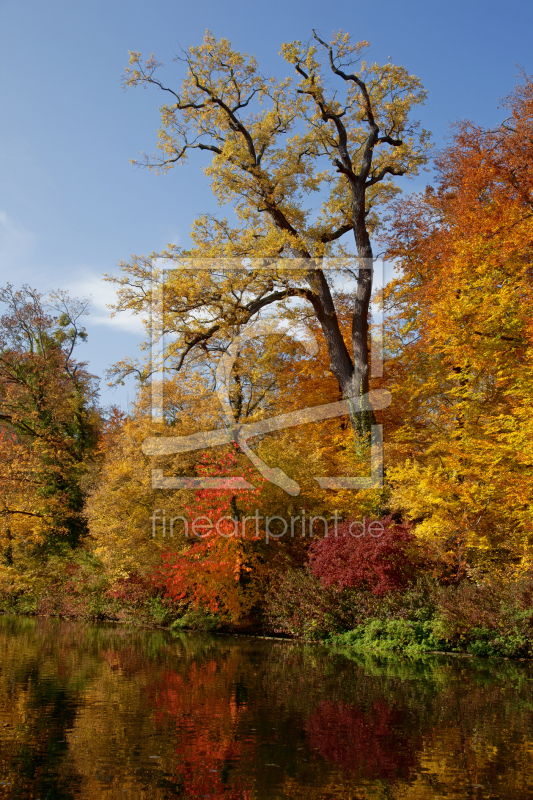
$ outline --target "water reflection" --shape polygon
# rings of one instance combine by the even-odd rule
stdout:
[[[0,798],[88,798],[263,798],[384,798],[422,800],[426,798],[533,798],[533,737],[532,666],[528,663],[445,658],[379,660],[328,654],[319,647],[243,638],[182,635],[177,639],[164,632],[129,630],[121,627],[0,617]]]
[[[308,719],[306,726],[310,745],[328,762],[339,765],[348,773],[369,779],[381,778],[391,783],[401,777],[408,778],[418,764],[417,754],[421,744],[418,730],[410,726],[411,721],[401,708],[390,705],[382,700],[375,700],[368,708],[362,709],[352,704],[325,700],[320,702]]]

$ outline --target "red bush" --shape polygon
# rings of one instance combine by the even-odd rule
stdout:
[[[383,595],[395,589],[403,588],[413,576],[415,568],[415,561],[412,544],[415,540],[408,524],[395,524],[390,516],[377,523],[367,524],[361,531],[361,524],[349,521],[340,525],[336,534],[330,534],[311,545],[309,552],[309,566],[312,573],[320,582],[323,588],[334,587],[338,589],[353,588],[367,589],[376,595]]]

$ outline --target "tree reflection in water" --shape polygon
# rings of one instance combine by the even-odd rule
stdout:
[[[533,796],[533,778],[530,767],[533,742],[532,665],[493,660],[488,661],[435,657],[381,660],[332,654],[317,646],[239,638],[183,635],[175,639],[164,631],[141,631],[112,626],[2,617],[0,623],[0,798],[41,798],[95,800],[114,798],[145,800],[206,797],[243,800],[291,797],[312,800],[326,798],[386,798],[394,800],[477,797],[519,800]]]
[[[416,730],[407,731],[405,717],[400,709],[391,707],[383,700],[375,701],[366,711],[342,702],[323,700],[315,709],[308,719],[306,726],[310,746],[329,762],[341,766],[346,773],[368,779],[383,779],[391,783],[399,778],[408,779],[417,763],[418,735]]]

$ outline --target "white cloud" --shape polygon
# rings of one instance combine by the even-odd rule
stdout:
[[[112,311],[108,306],[116,304],[116,293],[114,285],[106,281],[99,275],[93,273],[87,275],[87,277],[71,283],[68,288],[70,295],[80,298],[90,298],[91,302],[90,313],[90,324],[118,329],[127,332],[144,336],[145,330],[141,318],[131,312],[122,311],[113,317],[111,315]]]

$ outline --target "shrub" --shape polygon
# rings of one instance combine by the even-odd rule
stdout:
[[[352,531],[354,524],[349,522],[342,524],[334,536],[329,535],[311,545],[309,552],[309,564],[311,572],[319,581],[323,589],[334,587],[338,589],[355,588],[366,589],[378,596],[403,588],[412,580],[416,571],[416,552],[414,546],[414,537],[408,524],[395,524],[390,516],[380,520],[381,528],[375,532],[368,530],[358,535]]]
[[[402,619],[385,620],[375,619],[360,625],[355,629],[329,638],[328,643],[336,647],[347,647],[357,650],[370,650],[384,653],[401,651],[409,654],[413,654],[437,650],[450,649],[448,643],[440,638],[435,629],[434,620],[418,621]]]
[[[475,628],[468,632],[470,640],[467,646],[468,651],[473,655],[486,657],[495,656],[516,658],[517,657],[530,657],[532,653],[532,642],[523,634],[516,630],[510,634],[505,634],[497,633],[493,630],[486,628]]]
[[[463,582],[457,586],[441,587],[437,594],[438,616],[448,638],[467,647],[472,654],[486,656],[497,655],[509,657],[528,656],[533,653],[533,575],[529,574],[513,581],[486,577],[482,582],[476,583]]]
[[[355,625],[358,619],[359,609],[346,594],[323,589],[317,579],[305,568],[292,568],[283,573],[279,573],[272,579],[270,588],[263,604],[263,623],[270,632],[313,639],[322,638],[332,631],[345,630]]]
[[[171,633],[178,633],[182,631],[189,630],[204,632],[209,632],[217,630],[221,627],[221,620],[214,614],[205,610],[197,608],[189,608],[184,614],[173,621],[170,627]]]
[[[273,579],[263,604],[263,625],[271,632],[307,638],[322,639],[333,633],[351,630],[371,619],[401,619],[408,618],[420,621],[433,619],[435,611],[433,600],[434,586],[430,579],[422,578],[406,590],[390,592],[384,595],[377,595],[365,589],[349,589],[323,588],[318,580],[305,568],[293,569],[280,573]]]

